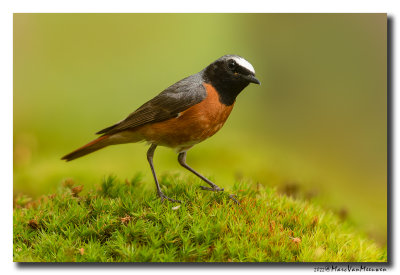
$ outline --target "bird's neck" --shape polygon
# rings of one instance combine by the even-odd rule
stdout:
[[[243,89],[247,87],[249,83],[247,83],[240,81],[227,81],[222,77],[217,74],[209,73],[211,72],[206,72],[203,76],[205,82],[212,85],[215,88],[219,95],[219,99],[221,103],[227,106],[231,106],[235,102],[236,98]]]
[[[216,89],[219,95],[220,102],[224,104],[225,105],[230,106],[235,103],[236,98],[239,94],[248,84],[240,85],[234,84],[236,85],[230,85],[222,82],[218,83],[211,82],[211,83]]]

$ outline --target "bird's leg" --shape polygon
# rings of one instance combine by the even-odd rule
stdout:
[[[153,160],[154,152],[157,146],[156,144],[152,144],[149,149],[147,153],[147,158],[150,165],[151,170],[155,181],[158,195],[161,199],[162,202],[166,199],[172,202],[177,202],[181,203],[181,201],[172,199],[163,194],[160,187],[156,174],[154,168],[153,164]]]
[[[204,190],[215,191],[224,191],[224,189],[219,187],[209,180],[203,176],[186,164],[186,151],[184,152],[179,153],[178,158],[178,160],[181,166],[182,166],[193,173],[204,181],[212,187],[199,186]]]
[[[204,190],[213,191],[224,191],[224,189],[219,187],[209,180],[203,176],[186,164],[186,151],[184,152],[179,153],[178,158],[178,160],[181,165],[182,166],[190,171],[207,183],[212,187],[199,186]],[[232,194],[228,196],[231,199],[236,203],[239,205],[240,203],[236,200],[235,195]]]

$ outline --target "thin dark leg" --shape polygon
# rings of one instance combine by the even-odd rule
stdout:
[[[193,173],[204,181],[211,186],[211,188],[202,186],[200,186],[203,190],[216,191],[224,191],[223,187],[222,189],[209,180],[203,176],[186,164],[186,152],[180,152],[178,156],[178,160],[181,166],[182,166]]]
[[[215,191],[224,191],[224,189],[219,187],[209,180],[203,176],[186,164],[186,152],[180,152],[178,156],[178,160],[181,165],[182,166],[193,173],[211,186],[211,188],[203,186],[199,186],[204,190]],[[235,198],[235,195],[231,194],[229,196],[235,203],[240,204]]]
[[[160,187],[156,174],[154,168],[153,164],[153,160],[154,152],[157,146],[156,144],[152,144],[149,149],[147,153],[147,158],[150,165],[151,170],[155,181],[158,195],[161,199],[162,203],[164,199],[167,199],[172,202],[177,202],[181,203],[181,201],[172,199],[163,194]]]

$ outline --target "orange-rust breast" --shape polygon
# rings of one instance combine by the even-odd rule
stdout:
[[[227,106],[220,102],[218,93],[212,85],[208,84],[203,84],[206,90],[207,94],[206,98],[201,102],[180,113],[178,117],[161,122],[145,125],[141,127],[137,130],[143,137],[147,141],[160,145],[174,148],[179,151],[187,149],[213,135],[222,127],[230,114],[234,104]]]

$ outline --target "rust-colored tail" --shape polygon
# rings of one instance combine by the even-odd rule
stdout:
[[[62,157],[62,160],[70,161],[88,154],[98,150],[107,146],[111,144],[107,139],[108,139],[109,135],[104,135],[79,148],[76,150]]]

